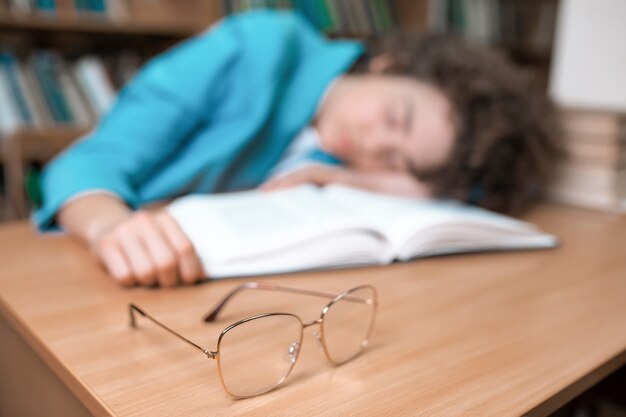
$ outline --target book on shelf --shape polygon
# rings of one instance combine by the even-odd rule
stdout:
[[[556,237],[541,231],[532,224],[474,207],[451,201],[418,200],[373,193],[338,185],[322,187],[304,185],[298,187],[270,192],[255,190],[225,194],[191,195],[175,200],[166,208],[191,240],[208,276],[214,278],[282,273],[306,270],[389,264],[395,261],[406,261],[423,257],[466,252],[548,248],[556,247],[558,241]]]
[[[19,67],[25,81],[23,92],[26,96],[30,97],[29,103],[29,108],[33,115],[33,127],[53,126],[54,120],[51,111],[46,103],[45,98],[38,82],[33,67],[20,62]],[[22,122],[23,125],[29,126],[26,122]]]
[[[0,116],[0,129],[5,135],[20,128],[48,128],[58,126],[84,128],[92,125],[110,109],[117,95],[117,91],[139,68],[141,61],[136,54],[129,52],[121,52],[117,58],[105,58],[95,55],[85,55],[73,60],[68,60],[54,50],[33,51],[26,59],[19,59],[8,50],[0,50],[0,98],[4,115]]]
[[[87,55],[78,60],[72,68],[71,72],[82,88],[83,93],[87,98],[94,113],[99,117],[103,116],[111,107],[116,97],[116,93],[115,88],[108,75],[103,62],[98,56],[92,55]]]
[[[548,198],[563,203],[586,208],[599,209],[612,212],[626,212],[626,116],[613,112],[577,109],[562,109],[559,114],[562,126],[564,147],[567,154],[566,158],[557,164],[553,181],[549,185],[547,191]]]
[[[65,18],[73,18],[83,16],[104,18],[114,20],[121,20],[127,18],[129,13],[129,0],[8,0],[5,6],[14,16],[37,16]]]
[[[13,94],[10,82],[10,78],[7,73],[7,69],[4,65],[0,65],[0,134],[5,134],[10,133],[20,127],[21,119],[18,108],[13,98]]]
[[[575,206],[612,212],[624,212],[626,208],[626,169],[608,169],[583,167],[579,168],[565,165],[558,168],[554,182],[548,189],[549,199]]]
[[[534,56],[545,56],[550,52],[556,21],[558,0],[546,0],[533,2],[493,0],[427,0],[426,26],[430,31],[447,32],[455,32],[470,40],[481,44],[494,45],[503,45],[511,50],[522,51]]]
[[[60,124],[70,124],[76,122],[75,117],[71,111],[68,101],[67,92],[63,90],[60,79],[62,68],[60,64],[60,57],[55,53],[51,51],[46,51],[33,54],[30,64],[34,67],[36,77],[44,97],[46,103],[51,112],[54,121]]]
[[[222,9],[226,14],[237,13],[256,8],[288,8],[297,10],[322,32],[333,34],[356,36],[371,36],[387,32],[396,26],[392,2],[387,0],[318,0],[314,1],[304,0],[222,0]]]
[[[574,136],[581,137],[586,136],[592,141],[596,142],[606,140],[613,142],[619,137],[622,126],[621,116],[617,112],[577,108],[565,107],[560,107],[558,116],[566,133],[566,140]]]
[[[7,0],[7,7],[13,14],[18,15],[22,15],[26,14],[31,13],[33,9],[33,5],[31,4],[31,0]]]

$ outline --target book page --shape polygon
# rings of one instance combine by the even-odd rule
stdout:
[[[322,238],[328,239],[341,238],[340,232],[364,236],[364,244],[371,248],[372,231],[368,231],[366,225],[351,215],[350,211],[326,198],[317,186],[306,185],[285,190],[269,192],[253,191],[214,195],[194,195],[178,199],[167,208],[193,243],[207,270],[213,266],[236,262],[251,262],[251,259],[265,257],[276,258],[287,248],[299,245],[303,247],[306,243],[317,239],[316,247],[323,251]],[[360,250],[355,242],[354,247],[346,248],[345,253]],[[379,246],[385,244],[384,239],[378,234]],[[332,258],[338,254],[328,252],[325,256]],[[295,259],[296,263],[306,264],[305,260]],[[266,265],[269,261],[265,260],[265,269],[272,269]]]
[[[531,224],[506,216],[454,201],[440,201],[429,199],[405,198],[375,193],[334,185],[326,188],[327,197],[335,202],[348,208],[354,217],[380,231],[389,239],[394,256],[398,259],[405,260],[418,256],[428,256],[437,254],[485,250],[542,247],[554,247],[558,240],[553,236],[543,233]]]

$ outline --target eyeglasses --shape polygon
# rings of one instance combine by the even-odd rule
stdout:
[[[340,365],[356,357],[366,346],[374,324],[377,307],[377,293],[374,287],[367,285],[355,287],[337,295],[324,292],[286,287],[265,283],[252,282],[241,285],[230,292],[202,319],[206,322],[214,322],[221,311],[234,296],[246,289],[280,291],[296,294],[323,297],[332,300],[323,307],[319,318],[309,322],[304,322],[296,315],[288,313],[272,313],[260,314],[245,318],[226,327],[219,336],[216,351],[210,351],[192,342],[166,326],[146,313],[135,304],[129,304],[130,324],[133,328],[137,328],[135,311],[172,334],[201,351],[210,359],[216,359],[221,382],[226,392],[236,398],[245,398],[263,394],[283,384],[293,368],[299,355],[304,329],[318,324],[320,332],[314,332],[328,360],[335,365]]]

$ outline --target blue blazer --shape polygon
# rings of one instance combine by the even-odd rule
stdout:
[[[226,18],[215,27],[152,59],[120,93],[117,102],[94,131],[59,155],[44,170],[41,181],[42,207],[34,213],[34,221],[41,230],[55,228],[54,217],[63,203],[78,193],[94,189],[108,190],[118,195],[134,210],[145,204],[190,193],[222,192],[254,188],[264,181],[294,137],[311,121],[325,88],[334,78],[348,70],[364,49],[360,43],[351,41],[333,41],[323,38],[298,13],[267,11],[251,12]]]

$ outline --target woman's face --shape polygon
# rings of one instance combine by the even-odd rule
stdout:
[[[452,104],[444,94],[430,85],[411,78],[398,76],[372,74],[359,76],[344,76],[333,85],[320,109],[316,122],[322,149],[341,159],[347,164],[357,169],[368,170],[405,171],[413,170],[418,172],[438,168],[445,164],[453,147],[457,129]]]

